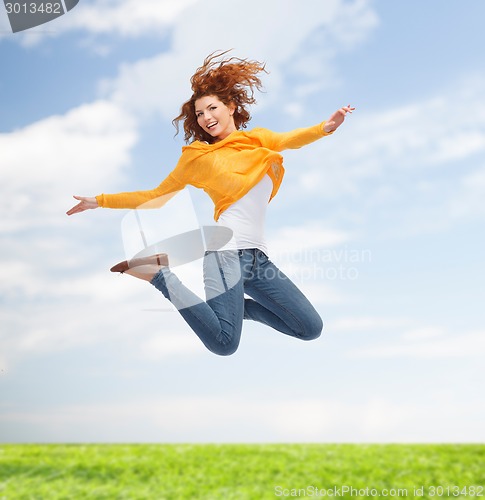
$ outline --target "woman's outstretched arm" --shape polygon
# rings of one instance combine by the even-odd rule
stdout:
[[[73,196],[80,202],[68,211],[66,215],[71,215],[82,212],[89,209],[94,209],[99,207],[110,208],[124,208],[128,209],[145,208],[158,208],[162,206],[174,195],[185,187],[186,183],[182,181],[177,180],[171,172],[155,189],[141,191],[125,192],[113,194],[101,194],[94,197]]]
[[[340,108],[331,115],[328,120],[313,126],[304,128],[300,128],[287,132],[276,132],[266,129],[260,129],[261,138],[263,146],[278,152],[288,149],[297,149],[318,140],[324,136],[332,134],[337,128],[341,126],[344,121],[346,115],[353,112],[355,108],[349,105]]]
[[[96,197],[90,197],[74,196],[75,200],[79,200],[79,203],[66,212],[68,216],[85,211],[85,210],[94,209],[99,207]]]

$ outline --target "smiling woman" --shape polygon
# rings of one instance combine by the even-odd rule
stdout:
[[[228,127],[234,126],[234,130],[239,130],[246,127],[251,117],[247,107],[256,102],[253,91],[261,89],[262,83],[258,75],[265,71],[265,65],[259,62],[233,58],[219,60],[219,56],[223,56],[226,52],[219,54],[213,54],[207,57],[201,67],[197,69],[191,80],[193,95],[182,106],[180,115],[172,121],[178,130],[178,124],[182,120],[185,133],[185,141],[198,140],[212,143],[223,138],[218,135],[219,127],[215,130],[211,130],[207,125],[213,125],[216,117],[223,115],[228,119],[223,123]],[[210,116],[209,111],[212,106],[216,112],[218,116]],[[233,125],[227,114],[233,117]],[[206,122],[207,118],[212,118],[212,122]]]
[[[201,129],[210,135],[214,140],[214,142],[224,139],[231,133],[237,129],[233,117],[235,109],[235,105],[231,103],[227,106],[215,96],[205,96],[195,101],[195,111],[198,123]]]
[[[161,204],[188,185],[203,189],[213,200],[215,207],[214,218],[218,228],[232,234],[232,239],[222,247],[209,239],[203,265],[206,300],[200,299],[179,280],[169,267],[172,255],[163,253],[121,262],[110,269],[150,282],[171,302],[209,350],[217,355],[230,355],[238,349],[244,319],[260,322],[287,335],[303,340],[312,340],[320,336],[323,326],[322,319],[303,293],[268,259],[264,228],[267,205],[279,190],[284,172],[281,150],[299,148],[334,132],[354,109],[350,105],[339,109],[326,121],[286,133],[278,133],[262,128],[244,132],[250,117],[247,107],[255,102],[253,90],[261,88],[260,73],[265,72],[265,64],[236,58],[223,59],[226,52],[208,56],[191,79],[193,95],[182,106],[181,113],[173,122],[176,128],[182,120],[187,144],[182,150],[182,155],[176,167],[158,187],[152,190],[97,196],[93,198],[76,197],[80,202],[68,212],[68,216],[98,206],[109,208],[139,208],[150,200],[159,199]]]

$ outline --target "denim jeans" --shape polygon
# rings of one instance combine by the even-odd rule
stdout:
[[[322,319],[304,295],[288,277],[274,265],[260,249],[237,250],[211,251],[205,253],[203,266],[206,301],[201,299],[184,285],[168,267],[164,267],[154,277],[151,282],[178,310],[184,319],[210,351],[219,355],[230,355],[236,351],[240,341],[243,319],[257,321],[283,333],[304,340],[311,340],[320,336],[323,326]]]

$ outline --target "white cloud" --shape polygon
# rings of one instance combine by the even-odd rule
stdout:
[[[80,3],[64,21],[58,25],[58,30],[65,31],[80,29],[97,34],[101,33],[116,34],[123,36],[136,37],[159,34],[161,30],[165,29],[170,25],[187,9],[196,5],[199,0],[179,0],[175,2],[171,0],[114,0],[109,1],[97,1],[90,3]]]
[[[156,289],[146,282],[127,276],[113,275],[107,269],[116,262],[110,255],[117,253],[122,258],[117,225],[100,226],[98,230],[79,231],[79,227],[64,226],[55,234],[48,229],[38,231],[33,228],[26,238],[16,233],[5,235],[2,240],[2,256],[4,268],[0,288],[3,303],[0,309],[2,329],[0,333],[1,354],[0,363],[14,369],[19,360],[50,353],[61,352],[107,343],[128,342],[135,334],[138,340],[133,348],[134,356],[150,360],[193,353],[204,354],[205,349],[168,301]],[[188,287],[204,297],[200,260],[177,268],[177,274]],[[96,244],[88,242],[94,231]],[[165,335],[158,337],[161,332],[168,335],[165,342]]]
[[[400,328],[404,326],[408,326],[411,321],[407,318],[394,318],[365,316],[363,317],[348,317],[335,320],[332,324],[332,329],[339,332],[350,332],[374,330],[380,329],[381,330],[386,330]]]
[[[22,412],[8,407],[0,418],[3,423],[15,422],[16,432],[1,437],[3,442],[22,442],[39,439],[57,442],[73,441],[72,428],[76,429],[75,441],[157,442],[372,442],[478,442],[484,439],[483,428],[476,417],[483,414],[483,404],[473,403],[464,406],[451,399],[438,395],[429,398],[429,402],[422,406],[375,397],[365,402],[354,402],[323,398],[257,400],[244,397],[166,397],[162,400],[131,400],[129,404],[112,402],[108,404],[67,405],[54,408],[50,411]]]
[[[300,269],[296,270],[282,265],[283,270],[301,290],[312,304],[318,309],[318,306],[338,305],[339,304],[348,303],[348,300],[340,290],[339,292],[333,284],[328,284],[324,282],[326,277],[324,273],[314,273],[305,270],[303,271]]]
[[[12,132],[0,135],[1,162],[0,181],[2,188],[0,232],[17,231],[23,229],[58,224],[65,219],[66,203],[73,203],[71,194],[82,194],[84,190],[91,192],[109,181],[111,185],[122,175],[122,169],[130,163],[130,151],[138,138],[135,123],[131,116],[115,105],[106,101],[98,101],[72,109],[64,115],[52,116]]]
[[[337,198],[346,194],[361,194],[361,183],[369,179],[381,178],[386,175],[388,182],[392,182],[391,173],[405,169],[411,177],[424,168],[438,168],[458,160],[463,161],[485,150],[485,112],[479,113],[484,99],[483,87],[473,87],[473,92],[468,88],[469,80],[463,80],[450,89],[444,89],[439,97],[377,113],[367,113],[357,107],[354,116],[348,117],[346,122],[338,132],[331,137],[315,144],[310,152],[303,153],[304,157],[299,159],[308,166],[304,175],[299,174],[300,180],[293,189],[301,189],[305,192],[316,191],[327,198]],[[470,109],[478,106],[478,112],[471,114],[463,113],[462,109]],[[395,176],[397,182],[402,178]]]
[[[305,86],[310,85],[313,91],[323,88],[329,80],[328,75],[337,72],[333,67],[336,55],[366,38],[377,23],[376,15],[366,0],[359,0],[349,3],[338,0],[327,1],[324,9],[316,2],[305,6],[293,0],[274,3],[249,0],[235,17],[227,16],[227,4],[222,0],[212,0],[210,9],[203,6],[186,10],[174,25],[172,51],[136,63],[123,65],[117,79],[103,82],[101,92],[134,112],[142,114],[157,112],[168,118],[178,115],[179,105],[190,96],[189,79],[195,69],[201,64],[204,57],[216,50],[235,48],[233,55],[266,61],[270,72],[271,94],[259,96],[259,111],[272,102],[278,102],[284,94],[286,101],[291,93],[301,94],[301,88],[285,84],[284,79],[296,74],[301,81],[302,69],[298,66],[302,60],[308,58],[305,74]],[[210,34],[217,25],[217,39]],[[253,36],[247,36],[249,30]]]
[[[356,111],[335,134],[298,151],[298,165],[305,165],[304,169],[293,169],[288,161],[285,187],[288,200],[295,206],[308,202],[309,198],[321,199],[334,207],[328,214],[328,222],[339,228],[343,222],[348,227],[376,227],[374,220],[379,219],[381,235],[402,238],[419,234],[445,231],[464,219],[472,220],[484,216],[483,201],[485,190],[482,155],[485,150],[485,111],[484,76],[463,78],[436,92],[436,97],[378,112],[369,112],[358,107]],[[463,113],[464,109],[474,109],[469,113]]]
[[[485,167],[481,167],[462,177],[448,203],[450,216],[454,219],[461,219],[464,217],[485,217]]]
[[[377,27],[379,21],[375,11],[370,7],[370,3],[365,0],[357,0],[351,3],[346,3],[338,1],[326,2],[324,10],[317,3],[314,9],[310,9],[304,15],[313,14],[318,25],[306,23],[306,29],[301,30],[301,36],[298,44],[292,43],[297,48],[286,60],[282,69],[286,78],[298,76],[294,85],[290,88],[286,88],[286,97],[290,101],[294,98],[299,99],[323,89],[336,87],[341,83],[334,61],[338,54],[350,49],[365,41],[371,31]],[[289,22],[300,26],[301,16],[298,12],[293,12],[287,18]],[[296,107],[293,105],[286,109],[290,116],[294,114]],[[293,27],[289,24],[285,30],[285,38]],[[302,5],[298,4],[297,9],[302,10]]]
[[[177,75],[186,68],[193,69],[199,65],[203,57],[214,50],[235,47],[240,54],[271,61],[274,83],[281,79],[280,73],[305,75],[306,84],[289,87],[296,97],[336,84],[338,77],[333,61],[337,54],[361,43],[378,24],[377,15],[368,0],[355,0],[351,3],[340,0],[327,0],[323,9],[318,1],[308,1],[303,5],[295,0],[269,1],[261,3],[256,0],[248,0],[236,15],[228,15],[227,3],[222,0],[212,0],[209,4],[197,0],[94,0],[89,2],[85,0],[65,15],[49,23],[49,31],[43,26],[16,34],[15,40],[26,46],[36,46],[48,37],[57,37],[72,32],[83,32],[87,34],[81,43],[100,55],[110,54],[110,45],[98,35],[106,35],[136,38],[171,35],[173,53],[166,59],[136,63],[134,74],[124,74],[119,83],[127,103],[131,102],[130,93],[140,105],[142,92],[146,101],[152,101],[151,110],[156,109],[159,93],[168,90],[178,103],[182,97],[183,88],[173,83],[172,74]]]
[[[445,330],[443,328],[434,326],[428,326],[414,329],[406,332],[401,336],[404,341],[418,341],[430,339],[440,337],[446,334]]]
[[[98,345],[111,344],[121,351],[128,349],[132,342],[131,354],[134,358],[154,360],[181,355],[194,354],[205,355],[205,348],[190,330],[166,299],[156,290],[147,283],[128,277],[108,276],[107,272],[103,275],[94,276],[89,274],[75,279],[57,279],[32,273],[37,278],[31,280],[39,283],[39,296],[35,300],[22,294],[20,300],[13,299],[15,306],[1,310],[2,326],[0,341],[2,349],[0,362],[14,370],[19,361],[52,353],[60,353]]]
[[[485,332],[479,331],[460,333],[453,335],[447,334],[440,328],[433,328],[430,327],[422,329],[409,331],[402,334],[399,340],[392,343],[381,343],[377,346],[368,347],[351,352],[348,356],[356,358],[399,358],[406,357],[418,359],[449,358],[483,358],[485,355]]]
[[[167,358],[173,358],[174,355],[180,354],[184,356],[191,354],[201,354],[203,348],[191,332],[185,332],[190,334],[185,335],[181,332],[171,333],[164,331],[162,336],[159,332],[155,335],[141,342],[140,347],[140,353],[141,357],[152,361]]]
[[[153,113],[159,113],[170,120],[176,116],[182,103],[188,98],[190,90],[189,80],[190,76],[189,67],[192,71],[200,64],[201,60],[196,61],[192,51],[182,54],[164,53],[148,59],[138,61],[131,64],[123,64],[120,69],[118,77],[113,80],[105,80],[100,83],[100,92],[115,103],[135,114],[146,116]]]
[[[351,240],[353,235],[341,230],[330,229],[323,227],[321,222],[317,221],[310,221],[305,223],[294,226],[284,226],[279,228],[269,236],[268,242],[280,256],[298,254],[302,257],[302,261],[305,257],[311,257],[310,251],[314,249],[325,249],[338,246]]]
[[[350,250],[343,245],[352,239],[352,235],[343,231],[326,228],[316,221],[310,221],[305,224],[294,226],[282,226],[268,237],[268,245],[271,258],[281,270],[293,281],[298,285],[313,304],[337,304],[345,301],[342,295],[334,286],[336,281],[342,279],[348,279],[349,267],[353,265],[349,261],[357,250]]]
[[[15,34],[15,40],[28,47],[36,46],[47,38],[58,37],[70,32],[85,32],[92,38],[101,35],[119,36],[129,38],[162,36],[167,34],[170,28],[180,15],[190,8],[195,8],[198,0],[126,0],[83,0],[75,8],[64,15],[50,22],[48,29],[43,25]],[[91,41],[92,48],[96,51],[96,42]],[[10,29],[6,19],[3,24]]]

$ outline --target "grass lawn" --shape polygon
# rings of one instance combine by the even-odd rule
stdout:
[[[210,445],[155,445],[0,445],[0,500],[23,499],[206,499],[257,499],[325,497],[356,498],[372,498],[378,496],[417,498],[485,498],[485,445],[366,445],[338,444]]]

